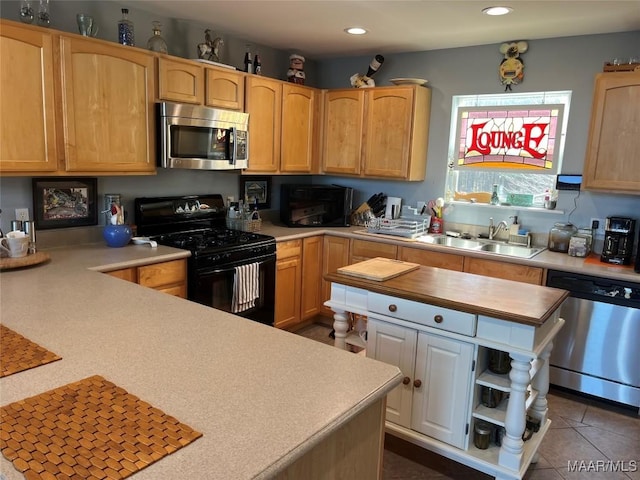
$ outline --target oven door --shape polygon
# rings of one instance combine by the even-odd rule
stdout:
[[[193,301],[272,326],[274,322],[275,300],[275,253],[269,255],[236,263],[213,267],[206,269],[196,269],[189,273],[188,286],[188,298]],[[232,312],[232,302],[237,266],[249,264],[255,262],[259,264],[259,284],[258,288],[259,294],[254,307],[241,312]]]

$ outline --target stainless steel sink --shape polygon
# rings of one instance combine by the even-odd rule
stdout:
[[[466,239],[444,236],[425,235],[417,238],[416,240],[424,243],[428,243],[471,250],[476,250],[484,244],[476,240]]]
[[[495,243],[489,243],[481,246],[478,250],[503,255],[527,259],[531,258],[544,250],[544,248],[532,247]]]
[[[428,234],[416,238],[416,241],[430,244],[439,245],[463,249],[465,250],[482,251],[495,254],[514,257],[527,259],[531,258],[544,250],[544,247],[529,247],[504,243],[496,241],[485,240],[465,239],[440,235],[432,235]]]

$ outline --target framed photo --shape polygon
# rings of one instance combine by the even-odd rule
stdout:
[[[253,206],[257,200],[258,209],[266,209],[270,208],[271,202],[271,178],[264,176],[241,176],[239,177],[240,181],[240,199],[248,198],[249,204]]]
[[[36,229],[48,229],[96,225],[98,220],[97,205],[97,178],[33,178],[32,183],[34,222]]]

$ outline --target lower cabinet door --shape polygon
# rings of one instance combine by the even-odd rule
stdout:
[[[464,450],[469,406],[470,378],[474,353],[474,345],[435,335],[419,332],[418,336],[415,369],[415,377],[411,420],[411,428],[419,432]]]
[[[386,420],[408,428],[411,428],[411,405],[413,393],[414,369],[416,350],[417,334],[416,330],[395,325],[369,317],[367,327],[367,345],[366,352],[367,356],[398,367],[401,371],[404,378],[402,383],[387,395]]]

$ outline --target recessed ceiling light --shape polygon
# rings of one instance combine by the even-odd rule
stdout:
[[[500,6],[495,6],[491,7],[483,8],[482,13],[487,14],[485,15],[498,16],[505,15],[513,11],[514,10],[510,7]]]
[[[347,33],[353,35],[363,35],[367,33],[367,30],[361,27],[351,27],[344,30]]]

